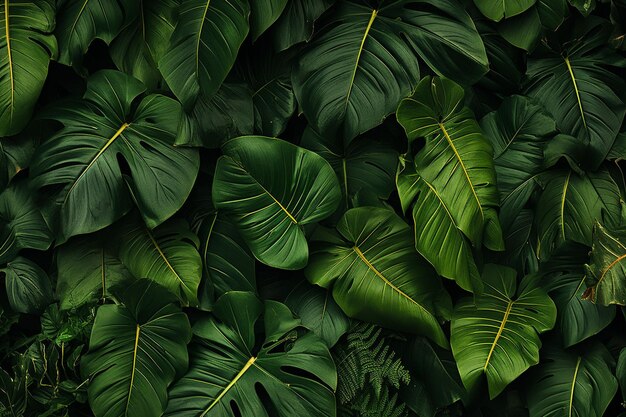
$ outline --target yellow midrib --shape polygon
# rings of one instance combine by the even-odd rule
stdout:
[[[149,229],[146,229],[146,232],[150,239],[153,245],[157,251],[160,257],[162,258],[166,265],[185,288],[189,288],[186,283],[185,283],[177,272],[170,263],[156,240],[153,236]]]
[[[133,389],[134,380],[136,367],[136,361],[137,357],[138,345],[140,334],[141,328],[139,324],[137,324],[136,329],[135,341],[134,345],[133,354],[133,359],[130,383],[126,406],[125,415],[128,415],[128,410],[131,397]]]
[[[579,356],[577,360],[576,368],[575,369],[571,387],[570,392],[568,416],[572,417],[573,405],[573,399],[575,387],[576,382],[579,369],[581,363],[582,357]]]
[[[625,254],[618,257],[612,262],[607,266],[607,267],[602,273],[597,283],[596,282],[596,286],[601,283],[605,276],[608,272],[611,269],[617,264],[621,261],[626,258],[626,254]]]
[[[354,82],[359,65],[361,57],[365,42],[370,31],[374,21],[378,13],[377,9],[373,9],[370,18],[363,36],[361,41],[356,60],[351,77],[348,91],[346,97],[345,106],[347,107],[351,94],[353,88]]]
[[[493,353],[498,341],[501,336],[504,329],[514,302],[513,301],[509,301],[500,326],[497,333],[493,343],[492,344],[483,368],[483,371],[486,371]]]
[[[573,70],[573,69],[569,60],[569,57],[565,57],[564,59],[569,73],[574,87],[579,109],[584,127],[587,128],[586,121],[581,100],[580,94],[575,76]]]
[[[123,123],[122,125],[100,150],[80,174],[67,192],[64,199],[64,204],[69,197],[69,196],[78,183],[95,163],[99,158],[114,142],[123,132],[126,128],[131,125],[128,123]]]
[[[195,66],[195,70],[196,74],[198,73],[199,69],[199,51],[201,39],[201,35],[203,30],[204,22],[205,24],[206,17],[211,0],[207,0],[206,3],[203,13],[200,25],[198,32],[196,43]]]
[[[201,415],[200,417],[204,417],[223,397],[237,382],[252,365],[253,365],[257,358],[255,357],[251,357],[244,366],[228,385],[222,390],[218,396]]]
[[[5,30],[7,49],[9,68],[11,96],[10,111],[10,120],[12,124],[14,109],[15,92],[14,81],[13,67],[11,46],[10,41],[9,10],[9,0],[4,0],[5,26]]]
[[[468,182],[470,188],[475,198],[482,218],[484,217],[483,209],[480,200],[477,195],[476,191],[472,182],[469,176],[469,174],[461,157],[443,123],[439,122],[438,124],[440,129],[444,135],[450,147],[454,153],[457,159]]]
[[[567,177],[563,188],[560,214],[561,226],[561,233],[564,241],[566,239],[565,234],[565,226],[564,213],[566,198],[567,190],[569,183],[571,174],[570,170]]]

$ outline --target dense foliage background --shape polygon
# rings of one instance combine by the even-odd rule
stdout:
[[[461,416],[619,416],[626,404],[626,339],[623,307],[626,303],[626,181],[622,170],[626,151],[626,1],[614,0],[0,0],[0,416],[404,417]]]

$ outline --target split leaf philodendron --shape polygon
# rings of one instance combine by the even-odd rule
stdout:
[[[626,305],[626,0],[0,0],[0,416],[25,417],[461,417],[626,416],[626,346],[621,309]]]

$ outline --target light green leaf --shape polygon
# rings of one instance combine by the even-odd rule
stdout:
[[[609,231],[599,223],[594,225],[591,257],[589,264],[585,266],[587,274],[586,281],[588,289],[585,295],[589,300],[602,305],[616,304],[621,305],[626,305],[626,262],[626,231],[622,228]]]

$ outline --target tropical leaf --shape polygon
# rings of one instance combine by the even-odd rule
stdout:
[[[56,254],[57,268],[57,292],[60,302],[60,308],[66,310],[78,308],[85,304],[94,304],[98,301],[111,298],[111,289],[131,281],[133,277],[121,261],[119,257],[119,240],[109,238],[117,232],[107,229],[97,233],[76,237],[57,248]]]
[[[527,93],[544,104],[547,110],[554,116],[557,126],[561,132],[575,137],[588,147],[587,156],[584,162],[590,169],[597,169],[610,150],[624,118],[625,110],[624,81],[609,70],[612,66],[622,67],[626,65],[626,61],[606,47],[609,25],[603,19],[589,18],[582,22],[572,20],[562,27],[549,45],[549,49],[537,54],[538,58],[529,60],[527,74],[529,81]],[[562,42],[559,36],[566,39]]]
[[[516,271],[510,268],[487,263],[483,270],[482,278],[485,286],[484,293],[472,299],[468,298],[462,300],[456,305],[451,325],[451,346],[463,383],[469,391],[479,383],[482,375],[486,376],[490,398],[496,397],[507,385],[518,377],[531,366],[539,363],[539,351],[541,344],[538,334],[549,330],[554,326],[557,312],[554,304],[543,289],[522,284],[517,292]]]
[[[435,77],[425,77],[419,84],[413,96],[401,102],[397,112],[398,120],[405,130],[410,144],[420,138],[426,138],[425,147],[415,154],[415,170],[430,185],[439,198],[447,207],[457,226],[470,240],[476,246],[483,244],[491,250],[503,250],[502,234],[496,211],[499,201],[497,191],[492,148],[480,129],[469,108],[463,106],[464,93],[462,88],[448,79]]]
[[[530,417],[561,416],[600,417],[604,415],[607,408],[617,390],[617,381],[610,370],[614,363],[610,354],[604,346],[595,343],[580,353],[564,350],[551,346],[542,354],[542,362],[537,368],[528,393],[528,404]]]
[[[32,261],[23,257],[19,256],[7,263],[6,267],[0,270],[5,275],[6,293],[7,297],[12,310],[21,313],[27,313],[32,314],[41,313],[53,300],[53,294],[50,279],[45,271],[38,265]]]
[[[308,42],[312,37],[315,22],[336,0],[290,0],[287,4],[282,14],[273,26],[273,32],[274,44],[277,51],[283,51],[288,49],[294,45],[301,42]]]
[[[607,171],[590,172],[581,176],[570,170],[554,170],[546,177],[542,193],[537,201],[535,223],[539,239],[539,247],[538,254],[540,259],[544,260],[548,259],[552,252],[566,241],[571,241],[591,246],[593,225],[595,221],[619,222],[623,208],[623,204],[618,187]]]
[[[273,301],[263,303],[252,294],[244,292],[231,292],[224,295],[217,301],[214,311],[214,317],[203,317],[194,324],[194,341],[190,347],[191,360],[188,372],[170,388],[168,408],[164,416],[201,415],[208,417],[233,415],[238,412],[243,416],[260,416],[272,412],[278,417],[304,416],[319,417],[335,417],[335,399],[333,394],[337,381],[335,366],[324,342],[311,332],[302,333],[298,328],[299,322],[284,305]],[[264,339],[258,341],[254,325],[264,316]]]
[[[133,201],[138,207],[148,227],[154,227],[173,215],[182,205],[190,192],[198,172],[199,160],[197,150],[176,148],[172,146],[177,136],[180,119],[180,105],[172,99],[156,94],[143,97],[134,111],[130,111],[134,101],[146,88],[138,81],[118,71],[103,70],[89,78],[87,89],[82,100],[66,102],[49,109],[45,117],[61,122],[65,126],[39,147],[31,164],[30,172],[35,187],[55,191],[50,203],[52,216],[59,227],[58,243],[62,243],[72,236],[97,231],[113,223],[133,207]]]
[[[0,131],[0,137],[14,135],[18,133],[25,127],[31,116],[34,107],[46,79],[50,60],[56,56],[57,48],[56,38],[51,34],[55,24],[54,10],[50,4],[44,0],[25,2],[10,1],[6,0],[0,6],[0,25],[3,29],[0,35],[0,55],[2,59],[0,66]]]
[[[182,0],[177,24],[171,37],[170,45],[158,64],[160,70],[168,85],[185,108],[191,108],[200,93],[209,97],[217,91],[234,63],[238,50],[249,32],[248,17],[250,11],[248,2],[244,0]]]
[[[533,7],[523,13],[501,22],[498,25],[498,30],[502,37],[515,46],[526,51],[532,52],[539,41],[543,31],[541,20],[537,9]]]
[[[307,264],[308,248],[302,227],[307,224],[314,223],[332,214],[339,204],[341,193],[337,179],[329,164],[321,157],[312,152],[278,139],[258,136],[246,136],[228,140],[222,147],[224,154],[218,161],[212,191],[215,207],[231,218],[257,259],[270,266],[285,269],[301,269]],[[269,165],[265,164],[269,160],[281,162]]]
[[[334,299],[348,316],[407,332],[423,334],[442,346],[447,346],[447,340],[439,324],[439,318],[448,319],[450,312],[450,299],[433,271],[414,250],[410,227],[391,210],[371,207],[359,207],[347,211],[338,223],[336,236],[316,243],[305,273],[310,282],[332,290]]]
[[[499,21],[504,18],[507,19],[520,14],[532,7],[536,2],[536,0],[474,0],[474,2],[483,15],[494,21]]]
[[[251,13],[250,18],[250,30],[253,42],[262,34],[278,19],[289,2],[288,0],[259,0],[250,2]]]
[[[313,42],[301,59],[293,75],[294,91],[304,114],[317,131],[324,135],[338,133],[347,141],[379,124],[386,116],[394,111],[399,100],[411,93],[419,80],[418,55],[437,72],[464,81],[474,81],[487,71],[487,60],[483,44],[471,20],[464,10],[450,0],[443,0],[435,3],[419,0],[395,0],[384,3],[378,10],[357,1],[340,2],[335,9],[326,30]]]
[[[584,297],[601,305],[608,305],[613,304],[626,305],[626,282],[625,278],[626,268],[623,261],[626,257],[626,231],[622,228],[609,231],[599,223],[595,223],[593,233],[593,238],[590,263],[584,266],[587,273],[585,278],[588,288]]]
[[[294,287],[285,300],[285,303],[301,320],[302,325],[310,330],[326,342],[328,347],[332,348],[337,342],[348,330],[350,326],[350,320],[333,299],[331,292],[310,284],[305,281],[302,281]]]
[[[34,153],[36,148],[39,144],[39,138],[34,136],[28,129],[18,136],[0,138],[0,169],[0,190],[4,190],[15,176],[27,168]]]
[[[82,64],[83,56],[87,51],[92,42],[96,39],[100,39],[108,45],[127,23],[133,20],[138,11],[137,2],[129,0],[93,1],[87,0],[58,0],[55,33],[59,46],[59,62],[65,65],[77,66]]]
[[[167,401],[167,387],[187,370],[188,361],[187,344],[191,337],[191,329],[186,315],[173,303],[174,299],[166,290],[150,280],[139,280],[129,287],[120,298],[123,304],[99,306],[90,339],[88,354],[81,360],[81,371],[84,377],[91,377],[88,390],[90,404],[96,417],[133,416],[155,416],[163,414]]]
[[[119,258],[133,276],[142,278],[146,277],[156,282],[177,296],[184,305],[194,305],[198,303],[197,294],[202,272],[202,261],[198,250],[199,244],[197,236],[189,230],[188,224],[183,219],[173,219],[152,230],[148,229],[142,222],[132,222],[122,223],[120,228],[123,233],[119,251]]]

